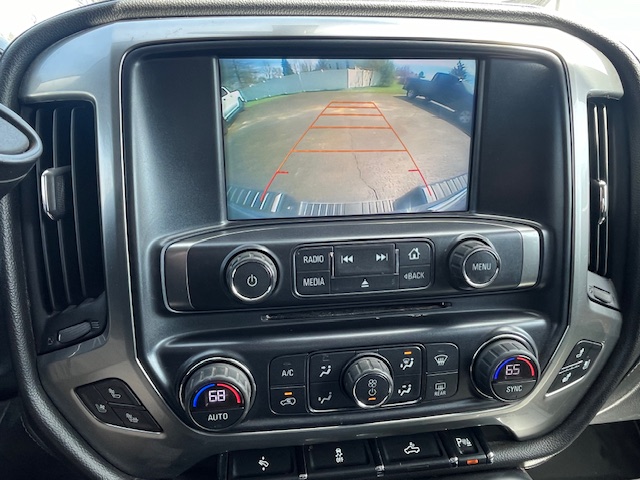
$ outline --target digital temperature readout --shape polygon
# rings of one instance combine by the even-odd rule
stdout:
[[[208,392],[208,396],[207,405],[216,403],[225,402],[227,397],[227,391],[223,389],[218,389],[214,390],[209,390]]]
[[[192,408],[196,410],[204,410],[208,411],[233,408],[244,407],[244,402],[238,390],[231,385],[220,383],[206,385],[199,389],[194,396],[192,402]]]
[[[494,381],[501,382],[518,380],[522,380],[524,381],[536,378],[537,374],[536,369],[531,360],[523,356],[517,356],[506,359],[496,370],[494,376]]]

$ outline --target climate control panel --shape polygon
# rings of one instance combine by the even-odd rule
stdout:
[[[459,346],[452,342],[389,345],[278,356],[269,362],[267,383],[268,391],[268,404],[271,415],[318,416],[341,413],[350,414],[360,411],[426,405],[445,405],[451,401],[488,398],[502,402],[518,401],[529,395],[536,386],[540,372],[536,349],[531,340],[517,335],[497,334],[478,348],[472,356],[466,351],[464,363]],[[248,414],[256,397],[263,399],[248,368],[236,360],[216,357],[201,361],[189,370],[182,381],[179,395],[181,403],[191,423],[199,428],[213,432],[225,430],[241,422]]]

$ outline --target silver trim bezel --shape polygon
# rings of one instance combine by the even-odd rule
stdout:
[[[461,428],[480,425],[500,425],[511,431],[516,439],[532,438],[554,429],[568,417],[602,369],[618,340],[622,319],[620,313],[589,300],[587,292],[589,185],[586,99],[592,94],[605,94],[611,98],[621,98],[624,92],[619,77],[610,61],[597,49],[576,37],[553,28],[504,22],[423,18],[398,18],[352,16],[256,17],[193,17],[140,19],[109,23],[79,33],[54,44],[33,61],[21,85],[20,100],[24,105],[54,100],[85,99],[95,104],[100,183],[100,202],[109,311],[109,329],[102,337],[38,357],[38,373],[44,390],[67,420],[108,460],[134,476],[176,477],[182,467],[212,454],[238,448],[254,448],[268,441],[270,446],[351,438],[368,438],[401,429],[407,433],[442,428]],[[572,122],[568,128],[568,163],[572,186],[567,192],[570,205],[571,239],[569,328],[549,361],[533,394],[518,403],[482,410],[359,424],[254,432],[229,432],[221,436],[195,431],[180,421],[160,394],[137,355],[125,187],[123,133],[122,79],[124,58],[136,48],[154,44],[232,39],[255,41],[267,38],[303,39],[398,40],[472,47],[485,46],[510,52],[536,52],[556,58],[563,66],[567,85]],[[164,431],[157,435],[139,434],[97,424],[79,401],[69,401],[69,394],[77,386],[116,376],[128,383]],[[544,395],[576,342],[585,338],[604,343],[600,358],[589,376],[549,398]]]

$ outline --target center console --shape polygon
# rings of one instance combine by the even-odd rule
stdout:
[[[567,417],[600,372],[615,346],[621,324],[610,274],[597,268],[603,245],[610,211],[588,206],[605,204],[607,190],[591,178],[589,136],[604,104],[612,122],[621,88],[612,65],[594,48],[560,31],[523,26],[516,36],[507,24],[408,19],[254,18],[209,19],[164,20],[130,22],[125,33],[117,23],[87,33],[96,45],[116,37],[119,77],[107,96],[96,95],[99,172],[109,323],[106,333],[71,348],[59,348],[40,357],[41,376],[48,392],[78,430],[93,426],[92,443],[108,444],[108,459],[139,476],[141,465],[158,465],[143,474],[159,478],[214,458],[221,478],[259,478],[277,458],[286,459],[282,479],[305,473],[316,479],[368,467],[367,472],[407,472],[402,459],[431,444],[439,466],[473,468],[494,459],[481,427],[496,428],[511,440],[529,440],[550,431]],[[38,102],[38,84],[27,82],[25,101]],[[365,463],[348,465],[351,450]],[[110,129],[121,120],[121,138]]]

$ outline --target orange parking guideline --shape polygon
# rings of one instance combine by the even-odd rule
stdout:
[[[387,126],[313,126],[312,129],[391,129]]]
[[[341,105],[331,106],[331,105],[326,108],[339,109],[347,109],[351,108],[356,109],[370,109],[377,108],[374,106],[363,106],[357,105],[359,106],[353,105]]]
[[[355,116],[374,117],[378,117],[383,115],[375,114],[368,114],[348,113],[329,113],[322,115],[325,116]]]
[[[398,152],[404,152],[407,150],[399,149],[396,150],[392,149],[325,149],[305,149],[303,150],[294,150],[294,153],[369,153]]]

